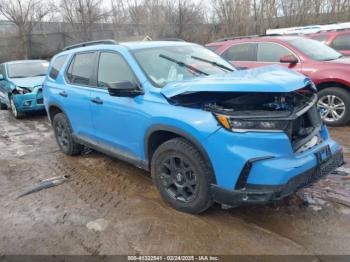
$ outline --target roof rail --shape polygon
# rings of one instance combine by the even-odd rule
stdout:
[[[118,42],[114,41],[116,40],[107,39],[105,40],[101,40],[85,42],[68,46],[64,48],[63,47],[63,51],[65,51],[81,47],[96,45],[101,44],[107,44],[118,45]]]
[[[232,40],[247,39],[251,38],[266,37],[281,36],[281,34],[265,34],[263,35],[254,35],[242,36],[238,36],[226,37],[219,39],[218,39],[213,42],[219,42]]]
[[[158,40],[161,41],[172,41],[183,42],[187,42],[185,40],[178,38],[162,38]]]

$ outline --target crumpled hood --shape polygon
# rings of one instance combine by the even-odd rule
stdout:
[[[273,65],[249,70],[241,70],[230,73],[221,74],[195,78],[190,80],[178,81],[170,83],[163,87],[161,92],[165,97],[170,98],[179,95],[196,92],[265,92],[288,93],[303,88],[312,81],[310,79],[301,74],[278,65]]]
[[[34,88],[43,84],[45,77],[46,76],[36,76],[36,77],[18,78],[11,78],[10,80],[15,86],[29,88],[27,89],[33,90]]]

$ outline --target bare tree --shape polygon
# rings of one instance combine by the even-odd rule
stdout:
[[[109,15],[102,7],[102,0],[61,0],[57,6],[58,10],[62,16],[63,21],[69,23],[72,28],[78,33],[77,36],[78,40],[87,41],[92,40],[93,36],[92,37],[93,26],[102,21]]]
[[[26,59],[30,56],[30,36],[32,32],[34,27],[46,17],[51,11],[50,5],[46,4],[41,0],[0,0],[0,13],[9,21],[15,24],[18,30],[18,34],[20,41],[20,49],[22,52],[21,56]]]

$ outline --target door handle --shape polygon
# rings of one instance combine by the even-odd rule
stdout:
[[[69,95],[64,91],[62,91],[58,94],[63,97],[67,97]]]
[[[91,101],[92,102],[96,104],[100,104],[99,105],[103,104],[103,100],[99,99],[101,98],[95,97],[97,98],[92,98]]]

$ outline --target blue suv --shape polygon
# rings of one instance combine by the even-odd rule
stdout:
[[[0,108],[5,109],[10,108],[15,118],[20,118],[24,116],[26,112],[44,110],[44,107],[42,91],[42,84],[47,73],[49,63],[45,60],[18,60],[4,63],[0,65]]]
[[[191,213],[199,213],[210,207],[214,202],[231,206],[267,203],[281,199],[327,175],[343,163],[343,155],[340,146],[331,139],[316,107],[317,96],[314,84],[303,75],[278,66],[273,66],[250,70],[238,70],[214,53],[199,45],[183,42],[139,42],[121,43],[108,40],[70,46],[53,58],[43,88],[45,106],[60,148],[66,155],[77,155],[86,146],[128,162],[151,172],[153,180],[162,197],[176,209]]]

